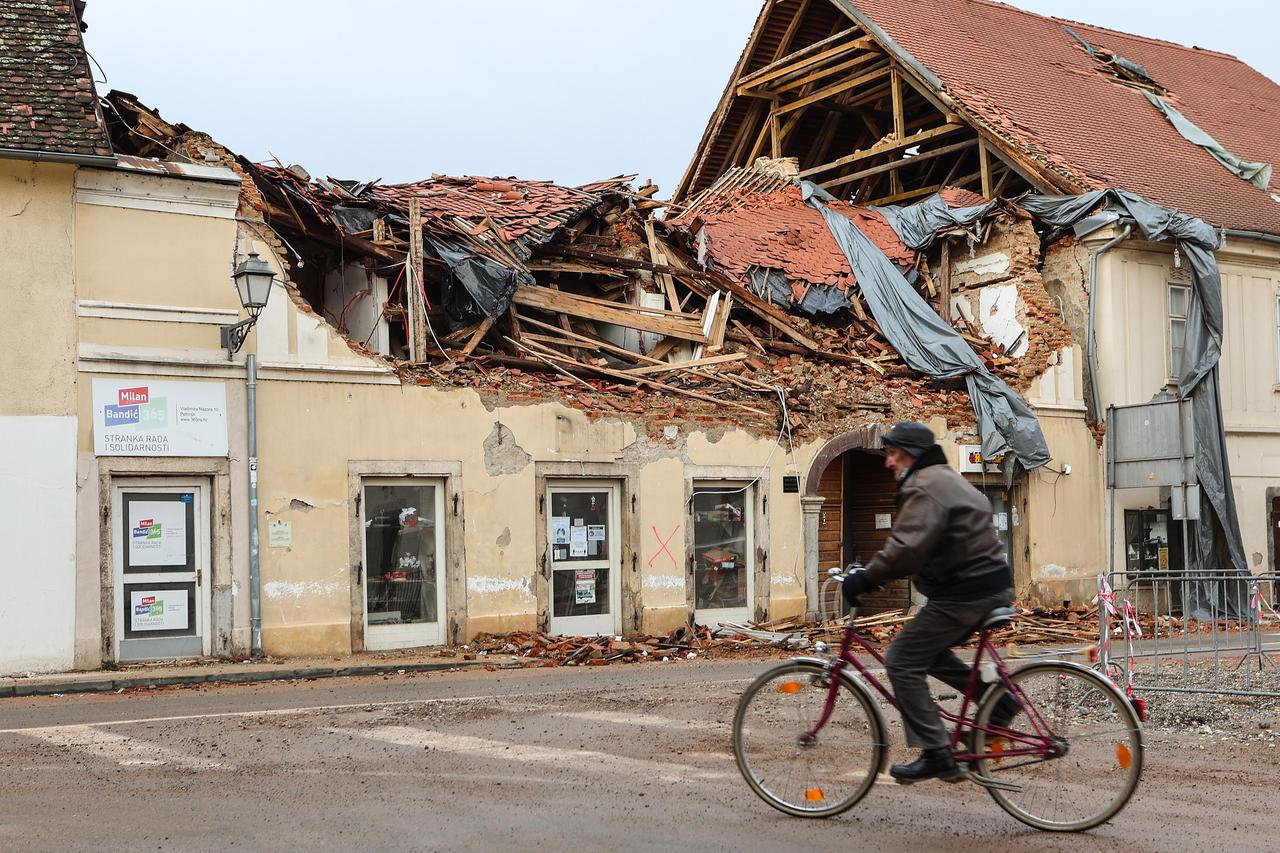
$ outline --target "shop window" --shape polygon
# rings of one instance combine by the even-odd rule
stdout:
[[[1184,285],[1170,284],[1168,288],[1168,337],[1169,349],[1168,376],[1176,378],[1181,376],[1186,334],[1187,319],[1190,300],[1190,288]]]
[[[723,610],[749,607],[751,593],[751,558],[754,546],[751,511],[753,488],[696,484],[693,498],[695,606],[698,610]]]
[[[1182,522],[1173,521],[1169,510],[1165,509],[1125,510],[1126,558],[1126,568],[1128,572],[1160,571],[1182,571],[1184,567],[1183,556]]]
[[[365,488],[365,534],[368,622],[369,626],[435,623],[439,622],[441,593],[438,569],[442,540],[437,522],[440,486],[433,484],[394,485],[368,484]]]

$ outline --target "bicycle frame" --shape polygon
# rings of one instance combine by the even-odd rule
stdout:
[[[1048,725],[1040,713],[1011,679],[1009,671],[989,638],[989,630],[984,628],[979,631],[979,643],[959,713],[955,714],[939,707],[941,718],[954,725],[951,745],[953,750],[961,747],[966,730],[980,730],[1013,743],[1013,748],[1005,748],[998,752],[973,753],[967,750],[958,751],[955,756],[956,763],[971,763],[986,759],[1006,759],[1020,757],[1052,758],[1057,756],[1060,749]],[[979,682],[980,666],[985,656],[994,663],[1001,681],[1022,705],[1035,732],[1031,733],[990,725],[979,725],[967,714],[970,704],[977,706],[975,692]],[[899,709],[896,698],[851,651],[854,641],[883,667],[885,659],[874,646],[855,631],[850,621],[845,628],[839,653],[830,664],[832,676],[822,714],[813,729],[801,737],[806,741],[812,740],[829,720],[834,709],[839,687],[840,675],[846,666],[852,666],[866,683],[872,687],[895,708]]]

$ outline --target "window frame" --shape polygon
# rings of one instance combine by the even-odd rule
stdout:
[[[1182,322],[1182,339],[1179,348],[1181,358],[1185,360],[1185,349],[1186,333],[1192,294],[1191,285],[1179,282],[1166,282],[1166,302],[1165,321],[1166,343],[1165,353],[1166,357],[1167,376],[1171,384],[1175,384],[1180,380],[1182,364],[1174,364],[1174,336],[1173,327],[1175,322]],[[1182,315],[1173,313],[1173,297],[1175,289],[1185,292],[1185,301]]]

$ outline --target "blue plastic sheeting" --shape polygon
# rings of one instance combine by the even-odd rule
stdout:
[[[1220,274],[1213,252],[1220,246],[1217,232],[1202,220],[1153,203],[1131,192],[1106,188],[1077,196],[1027,195],[1017,203],[1044,223],[1068,228],[1101,205],[1119,216],[1133,220],[1149,242],[1174,240],[1191,265],[1193,282],[1178,393],[1193,400],[1196,476],[1200,485],[1201,517],[1191,549],[1193,571],[1219,570],[1229,566],[1240,572],[1248,571],[1230,478],[1218,379],[1218,366],[1223,336],[1223,309]]]
[[[990,372],[964,339],[930,307],[883,252],[845,216],[828,208],[824,202],[835,199],[811,182],[802,183],[804,201],[821,212],[830,231],[846,257],[875,320],[890,343],[912,369],[940,378],[964,377],[975,411],[984,457],[1006,456],[1005,476],[1011,478],[1018,468],[1033,469],[1048,464],[1050,453],[1036,417],[1023,398]],[[923,210],[896,209],[889,221],[907,243],[927,244],[926,231],[935,223],[944,228],[958,223],[953,217],[968,217],[970,223],[991,208],[990,204],[980,207],[943,212],[932,198],[918,207]]]

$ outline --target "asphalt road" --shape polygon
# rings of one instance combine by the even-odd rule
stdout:
[[[1013,821],[977,786],[930,783],[907,788],[881,783],[854,810],[832,820],[814,821],[786,817],[755,798],[738,776],[729,750],[728,727],[738,693],[770,661],[433,674],[156,691],[139,694],[11,699],[0,701],[0,850],[713,850],[1169,850],[1276,849],[1280,825],[1271,805],[1279,778],[1273,744],[1176,731],[1149,732],[1148,766],[1138,794],[1115,822],[1080,836],[1044,835]],[[895,728],[896,756],[907,754]]]

